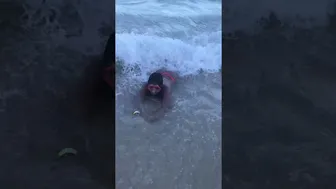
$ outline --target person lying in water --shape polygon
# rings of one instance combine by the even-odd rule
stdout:
[[[154,121],[164,116],[164,113],[167,109],[172,107],[172,101],[171,97],[172,93],[172,88],[176,81],[176,76],[173,72],[161,70],[158,70],[150,75],[148,81],[144,84],[140,90],[139,94],[136,97],[136,105],[138,109],[140,106],[140,104],[144,102],[146,98],[153,98],[158,100],[161,102],[161,106],[157,111],[153,113],[151,117],[146,116],[145,119],[148,121]]]

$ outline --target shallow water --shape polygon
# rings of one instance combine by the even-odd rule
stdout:
[[[116,56],[123,61],[121,68],[117,76],[116,121],[116,144],[117,187],[124,188],[134,187],[141,188],[220,188],[221,170],[221,77],[220,69],[221,65],[221,2],[201,1],[179,1],[175,2],[150,0],[148,1],[118,1],[116,9]],[[135,117],[131,114],[134,110],[131,100],[141,85],[146,80],[150,73],[161,68],[165,68],[178,73],[180,77],[173,92],[174,106],[162,119],[154,123],[148,123],[140,116]]]
[[[164,186],[168,188],[203,188],[205,187],[216,188],[220,186],[220,180],[221,164],[220,160],[221,154],[220,150],[221,142],[221,105],[221,75],[214,75],[210,76],[200,76],[183,81],[184,83],[177,87],[176,91],[173,95],[176,101],[173,110],[165,114],[167,115],[156,123],[150,124],[146,122],[140,117],[132,117],[132,104],[128,103],[131,95],[124,95],[130,92],[126,91],[117,97],[117,113],[118,119],[116,132],[117,142],[116,149],[117,147],[117,185],[122,188],[128,188],[125,186],[136,185],[140,188],[144,188],[149,185],[157,187]]]

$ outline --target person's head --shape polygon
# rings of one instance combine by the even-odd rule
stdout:
[[[163,85],[163,78],[161,74],[156,72],[154,73],[152,73],[149,77],[147,84],[147,89],[149,90],[152,95],[154,95],[158,93],[162,90],[161,88]]]

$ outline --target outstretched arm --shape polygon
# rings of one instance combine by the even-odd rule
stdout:
[[[134,100],[134,104],[135,108],[139,109],[140,108],[140,104],[144,101],[146,90],[146,85],[143,85],[139,92],[138,93],[135,97]]]
[[[160,108],[155,112],[154,113],[154,114],[149,121],[154,121],[158,120],[158,119],[163,117],[166,110],[167,109],[171,107],[171,93],[167,90],[165,90],[164,96],[162,100],[161,107],[162,108]]]
[[[170,107],[171,107],[172,104],[171,99],[171,94],[169,90],[165,90],[164,96],[162,102],[162,107],[161,109],[165,110]]]

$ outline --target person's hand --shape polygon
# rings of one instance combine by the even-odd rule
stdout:
[[[157,119],[157,117],[153,116],[151,116],[146,120],[150,123],[152,123],[156,121]]]
[[[164,110],[162,109],[160,109],[156,111],[149,115],[147,114],[144,118],[147,122],[151,123],[157,121],[164,116]]]
[[[144,120],[150,123],[151,123],[157,120],[157,117],[156,116],[152,116],[146,115],[148,116],[144,116]]]
[[[162,108],[157,111],[152,113],[154,114],[151,116],[151,121],[154,122],[152,121],[157,121],[159,119],[164,117],[165,112],[163,108]]]

